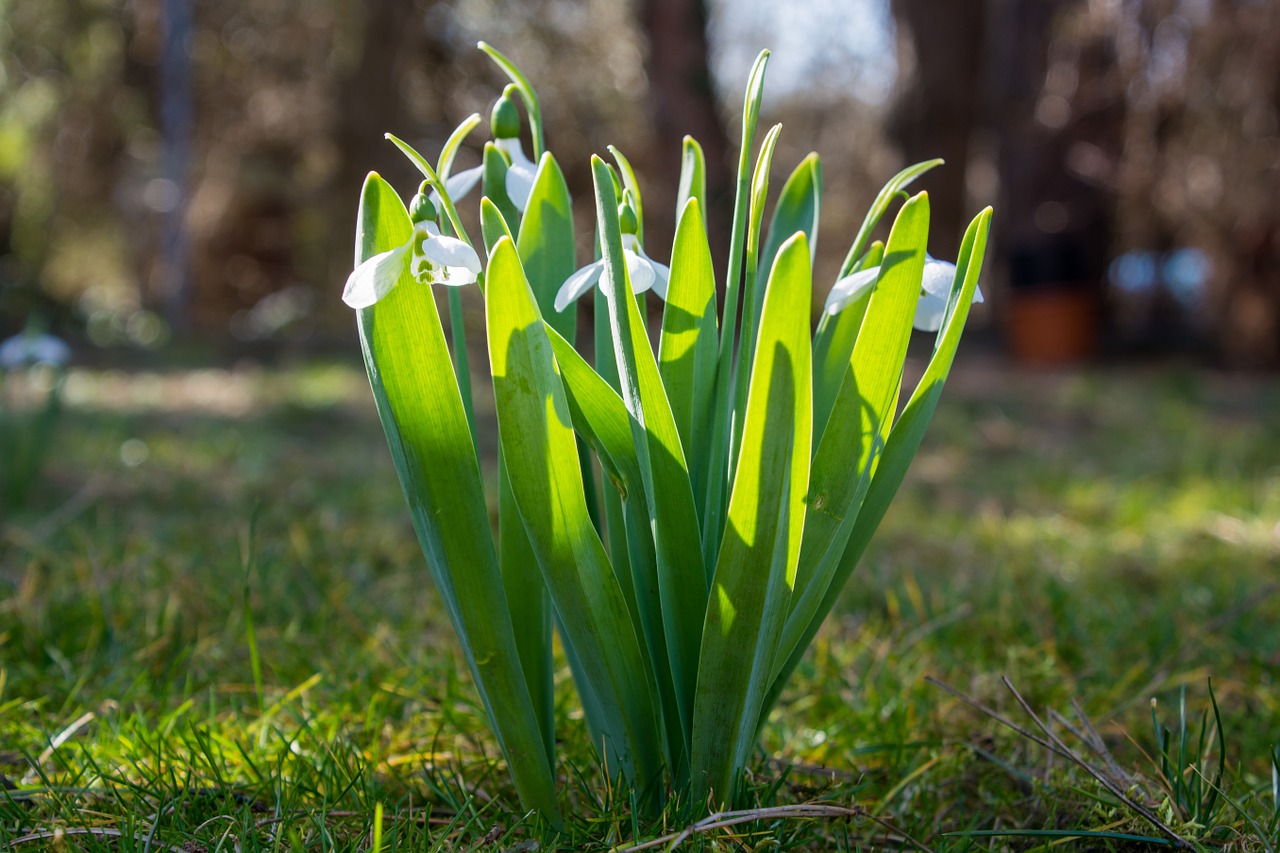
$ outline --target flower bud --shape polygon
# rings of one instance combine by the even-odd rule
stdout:
[[[418,192],[412,200],[409,208],[410,218],[414,225],[429,221],[437,221],[438,213],[434,204],[430,198],[431,186],[425,180],[421,185]]]
[[[618,214],[621,233],[626,234],[637,234],[639,227],[639,223],[634,209],[629,202],[625,200],[618,208]]]
[[[518,110],[512,98],[512,87],[509,87],[495,103],[491,115],[491,131],[495,139],[508,139],[518,137],[520,130],[520,120]]]

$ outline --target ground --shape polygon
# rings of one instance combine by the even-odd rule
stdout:
[[[659,825],[633,821],[626,800],[615,801],[588,745],[566,668],[557,673],[562,785],[571,818],[559,835],[520,814],[447,621],[422,564],[363,374],[356,363],[155,372],[74,371],[43,476],[0,524],[0,769],[9,791],[0,802],[0,842],[26,850],[306,850],[602,847],[637,843],[685,827],[674,808]],[[1020,849],[1056,839],[1012,834],[1021,830],[1104,833],[1067,844],[1118,848],[1170,837],[1081,769],[956,698],[939,681],[1039,735],[1004,676],[1056,734],[1177,835],[1210,847],[1277,849],[1273,755],[1280,733],[1280,383],[1165,365],[1052,373],[1016,370],[981,354],[961,359],[915,467],[865,560],[767,727],[752,779],[755,806],[817,802],[857,809],[857,816],[776,817],[697,834],[688,842],[718,849],[817,849],[908,845],[907,835],[930,849]],[[1219,754],[1209,683],[1226,737],[1222,797],[1189,764],[1215,775]],[[1162,768],[1152,721],[1153,711],[1173,731],[1171,763]],[[1179,757],[1179,696],[1185,687],[1188,756]],[[1074,739],[1088,717],[1106,757]]]

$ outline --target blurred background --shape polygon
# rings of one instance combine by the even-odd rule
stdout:
[[[952,258],[967,220],[987,203],[996,206],[994,253],[982,284],[990,299],[975,319],[991,350],[1021,361],[1059,363],[1175,354],[1231,368],[1269,368],[1280,359],[1280,0],[813,0],[787,9],[763,0],[262,0],[0,0],[0,335],[14,334],[34,315],[73,345],[79,361],[161,360],[145,353],[354,353],[354,322],[337,297],[350,267],[355,204],[364,173],[373,168],[411,195],[417,175],[381,135],[391,130],[432,154],[465,115],[487,111],[505,81],[474,45],[482,37],[509,55],[539,87],[549,139],[579,200],[589,193],[588,155],[616,142],[638,167],[646,188],[650,254],[665,258],[672,232],[680,137],[692,132],[708,151],[715,224],[723,237],[732,210],[728,187],[746,72],[760,47],[773,48],[762,122],[784,122],[774,188],[810,149],[822,154],[826,183],[817,279],[826,289],[876,188],[901,165],[939,155],[948,163],[919,182],[934,202],[933,255]],[[475,163],[488,126],[481,126],[458,166]]]

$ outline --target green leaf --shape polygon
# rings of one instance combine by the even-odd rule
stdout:
[[[638,223],[637,237],[643,245],[644,238],[644,225],[643,204],[640,186],[635,171],[630,162],[619,149],[609,144],[608,149],[617,163],[624,189],[630,190],[634,199],[634,208]]]
[[[821,603],[775,678],[766,707],[770,707],[776,700],[863,554],[914,458],[939,399],[955,355],[981,271],[992,210],[988,208],[975,218],[966,231],[958,258],[949,312],[940,329],[934,352],[923,375],[889,435],[848,541]]]
[[[709,475],[706,496],[700,495],[704,505],[703,545],[704,561],[714,565],[724,522],[724,493],[728,483],[726,467],[728,462],[732,428],[734,355],[737,338],[737,319],[744,244],[750,195],[750,157],[760,113],[765,71],[770,53],[765,49],[758,55],[750,74],[745,95],[733,218],[717,368],[716,392],[712,421],[712,433],[708,464]]]
[[[357,314],[361,344],[377,407],[428,566],[449,614],[525,808],[536,808],[555,823],[560,821],[552,769],[522,669],[491,535],[477,458],[432,292],[406,274],[388,296]],[[369,175],[362,192],[356,236],[356,263],[408,241],[412,228],[407,212],[392,188],[376,174]]]
[[[738,365],[751,364],[754,356],[761,307],[763,302],[763,289],[758,285],[757,278],[763,213],[767,198],[770,172],[773,155],[782,127],[778,123],[770,129],[762,143],[752,182],[751,205],[746,240],[746,271],[744,280],[743,317]],[[748,378],[747,371],[737,370],[736,378],[734,410],[729,467],[730,479],[735,468],[747,395]]]
[[[655,794],[662,778],[661,737],[654,702],[653,677],[622,591],[587,512],[569,408],[549,340],[513,243],[507,237],[497,243],[489,264],[486,311],[500,440],[515,501],[561,622],[566,644],[571,647],[599,718],[596,728],[604,734],[608,765],[619,770],[647,801]]]
[[[892,177],[880,191],[870,207],[841,267],[838,278],[849,274],[868,243],[874,229],[896,196],[908,185],[922,175],[943,163],[943,159],[934,159],[909,166]]]
[[[718,352],[714,270],[706,231],[697,197],[691,197],[686,203],[679,220],[673,247],[669,290],[664,308],[659,353],[659,366],[675,423],[680,434],[694,495],[704,495],[707,489],[709,432]],[[704,508],[700,503],[697,509],[700,519]]]
[[[776,646],[792,593],[805,513],[804,495],[809,473],[811,430],[809,310],[812,284],[810,256],[805,235],[798,234],[781,248],[768,282],[743,431],[743,441],[706,617],[698,676],[691,755],[694,802],[702,802],[709,792],[721,805],[733,799],[755,742],[762,702],[771,677]]]
[[[482,120],[481,116],[477,113],[473,113],[459,125],[447,140],[441,151],[437,164],[436,171],[442,181],[446,182],[452,170],[452,165],[458,149],[463,141]]]
[[[809,240],[811,256],[816,250],[822,189],[822,171],[819,155],[815,152],[809,154],[794,170],[785,183],[775,207],[764,248],[760,256],[760,267],[769,270],[782,243],[797,231],[803,231]]]
[[[821,434],[827,423],[837,393],[843,381],[870,298],[870,292],[835,315],[822,314],[814,340],[814,416],[815,430]],[[884,244],[876,240],[851,272],[859,271],[880,265],[884,253]]]
[[[574,337],[577,316],[576,305],[558,314],[553,309],[555,294],[576,269],[575,238],[571,197],[562,171],[550,153],[542,155],[520,226],[517,248],[541,313],[555,330],[570,340]]]
[[[602,253],[605,269],[600,288],[608,305],[613,348],[623,400],[631,417],[631,428],[653,532],[662,609],[664,636],[684,732],[690,731],[694,686],[707,589],[706,573],[699,561],[701,539],[696,509],[680,438],[646,333],[644,321],[631,294],[622,247],[616,197],[607,164],[595,156],[592,161]]]
[[[596,451],[604,469],[606,481],[606,511],[608,515],[611,559],[636,623],[643,627],[646,644],[659,684],[663,721],[667,733],[668,763],[674,773],[687,772],[687,746],[670,671],[654,547],[642,478],[632,439],[630,416],[619,394],[585,362],[568,341],[549,328],[548,333],[562,376],[575,431]]]
[[[520,226],[520,212],[507,194],[505,179],[510,164],[506,155],[491,142],[486,142],[483,157],[482,188],[483,195],[488,198],[496,205],[507,225],[507,229],[513,234],[517,233]]]
[[[532,84],[513,62],[491,45],[481,41],[476,46],[484,52],[504,71],[515,86],[528,112],[532,141],[533,161],[539,161],[545,148],[542,117],[539,99]]]
[[[502,213],[492,199],[486,195],[481,198],[480,204],[482,235],[484,239],[487,254],[491,254],[500,239],[504,237],[512,238],[512,234]]]
[[[690,198],[697,199],[700,207],[705,209],[707,201],[705,158],[701,145],[692,137],[687,135],[683,138],[681,168],[677,198],[677,221],[685,209]]]
[[[886,253],[830,417],[815,451],[807,498],[808,508],[798,569],[796,591],[780,645],[779,668],[799,642],[826,595],[893,421],[925,263],[929,223],[929,199],[923,192],[903,206],[891,232]]]

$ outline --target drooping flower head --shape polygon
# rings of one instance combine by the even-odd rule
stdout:
[[[523,211],[526,207],[536,174],[536,165],[525,156],[519,136],[521,127],[518,109],[514,100],[517,95],[514,86],[508,85],[493,107],[490,118],[490,125],[495,145],[510,161],[505,177],[505,188],[508,196],[518,210]],[[449,176],[445,183],[450,198],[456,201],[470,193],[483,177],[484,167],[480,165]],[[429,196],[438,209],[441,205],[439,194],[433,191]]]
[[[938,260],[926,255],[921,291],[913,323],[915,329],[935,333],[941,326],[956,271],[955,264]],[[837,281],[830,292],[823,311],[829,315],[837,314],[861,298],[874,286],[881,270],[881,266],[875,266],[851,274]],[[980,289],[975,288],[973,303],[980,303],[985,301]]]
[[[630,190],[625,190],[618,211],[624,255],[633,294],[638,294],[652,289],[661,299],[666,300],[670,271],[668,266],[653,260],[645,253],[637,235],[639,224]],[[578,270],[567,279],[556,295],[554,307],[557,312],[562,311],[588,291],[598,282],[605,269],[605,262],[603,258]]]
[[[410,216],[414,227],[408,242],[403,245],[370,257],[353,271],[346,282],[342,298],[348,306],[358,309],[368,307],[384,297],[395,287],[406,269],[417,283],[462,286],[476,281],[482,268],[478,255],[471,246],[459,239],[442,235],[437,224],[438,212],[429,192],[429,186],[425,181],[410,204]]]

